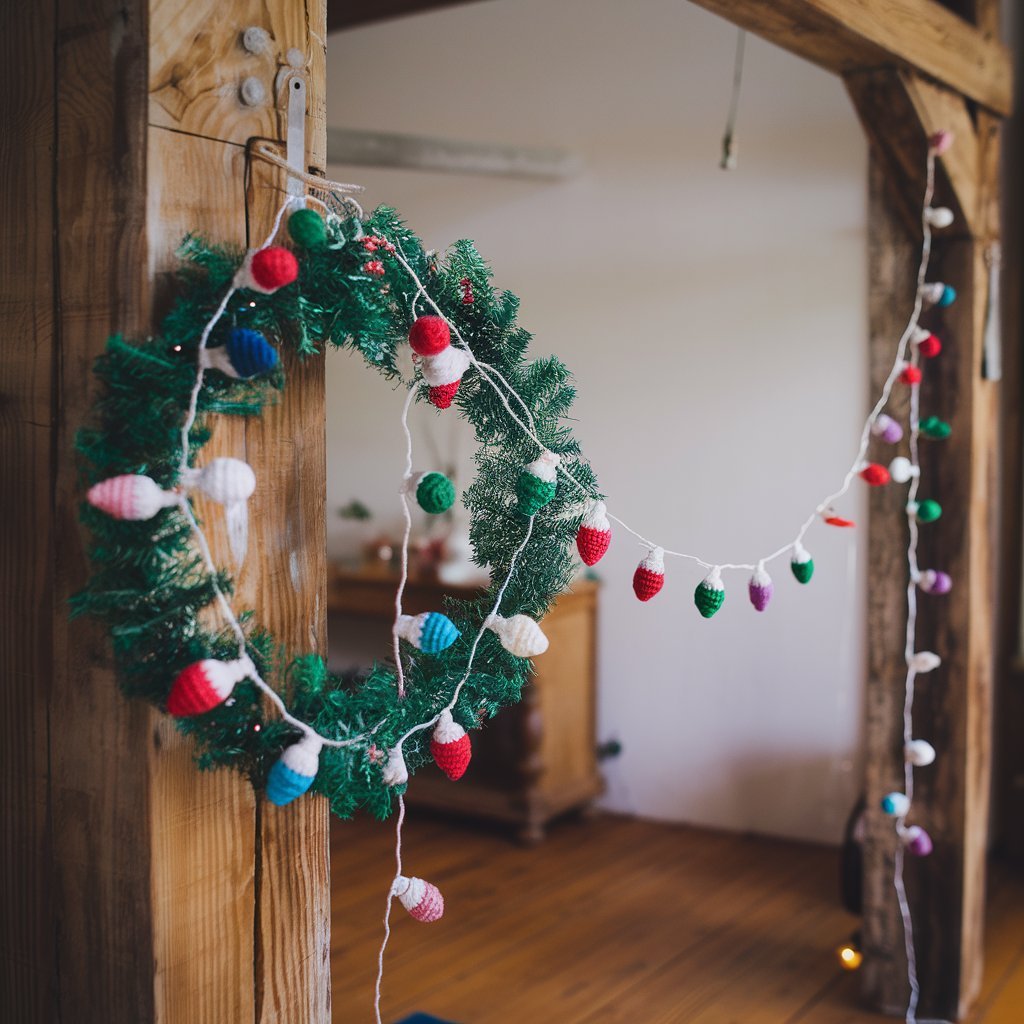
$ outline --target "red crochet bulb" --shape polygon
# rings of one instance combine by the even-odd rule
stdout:
[[[860,475],[870,486],[881,486],[887,484],[891,479],[889,470],[880,464],[868,464],[861,470]]]
[[[443,317],[432,315],[426,315],[416,318],[409,332],[409,341],[412,348],[416,353],[422,356],[431,356],[436,355],[450,346],[450,330],[447,322]],[[448,406],[439,406],[443,408]]]
[[[428,395],[429,401],[436,407],[443,410],[449,408],[452,404],[453,399],[459,388],[460,381],[455,381],[450,383],[434,387],[429,388]]]
[[[189,717],[205,713],[218,706],[226,700],[237,682],[249,675],[252,670],[248,658],[225,662],[214,659],[207,659],[189,665],[179,673],[174,682],[167,700],[167,711],[177,717]]]
[[[916,366],[908,365],[901,372],[899,376],[899,381],[910,386],[918,383],[922,380],[922,370]]]
[[[640,601],[648,601],[658,594],[664,585],[664,567],[663,552],[661,548],[653,549],[640,563],[635,571],[633,579],[633,585],[634,593]]]
[[[274,290],[292,283],[297,279],[299,269],[297,260],[292,252],[282,247],[270,247],[256,252],[252,255],[250,267],[251,276],[258,286],[267,290]]]
[[[939,338],[935,334],[930,334],[917,344],[918,350],[923,357],[928,358],[933,358],[939,355],[942,349],[942,344]]]
[[[606,553],[611,543],[611,530],[604,502],[594,500],[590,506],[576,536],[576,543],[582,561],[589,566],[596,564]]]
[[[611,541],[611,532],[598,530],[583,525],[577,534],[576,543],[582,561],[589,566],[595,565],[608,551]]]
[[[465,774],[472,756],[471,740],[465,730],[454,721],[449,711],[444,711],[441,716],[434,730],[430,745],[431,754],[438,767],[453,781],[460,779]]]

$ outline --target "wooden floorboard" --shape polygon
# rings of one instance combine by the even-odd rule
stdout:
[[[531,849],[512,844],[504,833],[428,817],[412,810],[405,832],[405,871],[435,881],[446,895],[446,917],[432,926],[413,922],[397,904],[386,962],[382,1020],[392,1023],[418,1010],[461,1024],[777,1024],[876,1024],[883,1019],[860,1007],[857,976],[840,971],[833,951],[858,925],[837,903],[837,851],[805,844],[727,834],[611,817],[571,820],[554,827],[543,844]],[[334,824],[332,835],[332,975],[335,1024],[369,1021],[386,890],[394,871],[393,826],[360,821]],[[978,1008],[968,1024],[1024,1024],[1024,879],[995,872],[988,925],[986,975]]]

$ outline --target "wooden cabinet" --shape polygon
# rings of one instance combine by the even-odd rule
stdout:
[[[550,642],[549,651],[534,660],[535,673],[519,704],[504,710],[481,730],[472,732],[474,756],[466,775],[457,784],[450,781],[432,765],[417,772],[407,800],[413,805],[510,823],[525,842],[542,840],[546,823],[565,812],[585,807],[604,790],[596,759],[596,624],[598,584],[582,579],[560,597],[542,623]],[[387,630],[393,618],[396,577],[382,570],[351,570],[334,567],[328,582],[328,611],[333,616],[375,620]],[[411,614],[438,608],[444,595],[467,597],[477,592],[471,587],[448,586],[431,580],[413,579],[407,584],[402,609]],[[338,621],[340,640],[332,640],[332,652],[344,638],[344,621]]]

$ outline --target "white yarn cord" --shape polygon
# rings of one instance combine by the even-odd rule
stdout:
[[[909,444],[912,473],[907,498],[908,543],[907,554],[908,571],[905,658],[907,665],[903,714],[903,737],[905,745],[913,739],[913,709],[916,673],[913,662],[916,646],[918,559],[917,552],[919,536],[918,522],[914,511],[920,480],[919,446],[920,426],[920,384],[912,384],[910,393]],[[914,768],[908,758],[904,760],[904,791],[908,801],[908,810],[897,819],[893,885],[896,892],[903,928],[908,980],[910,992],[905,1017],[906,1024],[917,1024],[917,1010],[920,994],[912,913],[904,881],[906,819],[914,793]],[[929,149],[927,161],[927,178],[922,213],[923,244],[917,279],[917,290],[912,327],[915,327],[922,305],[921,289],[925,283],[931,248],[931,226],[925,211],[930,207],[934,189],[934,153]],[[911,355],[911,364],[917,366],[918,355],[915,349]]]
[[[304,734],[317,736],[325,747],[341,748],[356,744],[366,737],[359,736],[343,740],[336,740],[323,736],[309,725],[289,713],[282,698],[260,675],[248,655],[246,636],[217,580],[218,571],[207,539],[196,518],[190,502],[186,495],[182,493],[179,506],[188,523],[210,577],[216,600],[225,621],[237,640],[239,658],[249,661],[248,676],[278,710],[282,719]],[[185,420],[181,430],[181,455],[179,465],[179,475],[183,475],[189,468],[189,435],[197,417],[198,401],[205,374],[202,356],[214,327],[224,313],[230,300],[237,288],[234,282],[223,297],[215,312],[203,328],[198,345],[196,375]],[[271,231],[259,249],[266,249],[277,235],[283,216],[296,200],[290,198],[278,209]]]
[[[384,969],[384,956],[390,937],[390,916],[392,905],[395,895],[395,884],[402,873],[402,832],[405,815],[404,795],[399,795],[399,812],[396,825],[396,836],[395,853],[396,871],[394,879],[389,887],[384,918],[384,934],[378,957],[378,970],[376,978],[374,1007],[376,1024],[382,1024],[380,1011],[381,991]]]
[[[400,493],[405,525],[401,550],[401,571],[395,597],[395,620],[392,631],[393,651],[396,668],[397,689],[399,697],[405,697],[405,680],[400,648],[400,639],[397,629],[399,620],[402,614],[402,599],[408,576],[409,558],[408,554],[412,525],[412,520],[406,487],[412,475],[413,461],[413,439],[408,423],[409,412],[415,396],[415,388],[410,386],[402,409],[401,422],[406,442],[406,461],[402,487]]]
[[[822,499],[801,525],[795,538],[764,557],[748,563],[717,562],[706,560],[698,555],[668,548],[650,539],[613,513],[607,512],[608,517],[636,538],[642,547],[649,549],[662,547],[664,554],[693,562],[708,570],[715,568],[733,570],[754,571],[759,563],[768,563],[778,559],[801,544],[806,534],[815,521],[825,510],[849,491],[861,468],[872,437],[872,428],[888,402],[893,388],[905,363],[907,348],[921,312],[922,300],[918,294],[911,318],[899,341],[893,364],[878,399],[864,423],[857,452],[838,489]],[[434,313],[445,320],[452,334],[482,378],[495,392],[513,421],[542,450],[546,447],[537,435],[532,417],[526,403],[497,369],[477,359],[456,326],[442,312],[400,250],[393,254],[417,288],[412,303],[414,317],[415,308],[421,297]],[[563,464],[556,470],[589,500],[601,497],[576,479]],[[511,406],[506,393],[526,411],[528,422],[524,421]],[[926,269],[931,237],[927,234],[921,272]]]

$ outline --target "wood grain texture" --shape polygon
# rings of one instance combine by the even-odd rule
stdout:
[[[544,845],[524,850],[500,834],[441,821],[411,811],[404,846],[417,874],[434,880],[445,893],[447,917],[428,929],[396,911],[386,963],[383,1008],[388,1021],[419,1010],[450,1020],[492,1024],[524,1019],[543,1024],[680,1024],[877,1024],[882,1018],[860,1006],[857,976],[840,971],[833,951],[858,924],[836,902],[837,852],[821,847],[610,817],[567,821],[554,827]],[[359,820],[335,825],[332,836],[335,1024],[366,1020],[381,932],[381,898],[392,876],[393,827]],[[978,1011],[967,1019],[972,1024],[1018,1024],[1024,969],[1024,884],[1019,877],[998,875],[991,895],[986,972]]]
[[[67,600],[84,582],[86,571],[77,520],[81,491],[72,453],[74,433],[86,417],[93,394],[88,386],[93,361],[114,331],[139,332],[147,326],[148,286],[145,273],[145,86],[147,11],[145,2],[61,2],[57,4],[56,204],[55,245],[58,347],[53,399],[57,415],[55,435],[55,499],[50,522],[54,533],[54,668],[50,721],[51,806],[53,838],[56,969],[61,1020],[153,1020],[151,858],[147,824],[152,813],[148,784],[152,761],[152,713],[144,705],[125,702],[116,687],[104,633],[92,622],[67,623]]]
[[[326,25],[325,0],[234,0],[221,3],[151,0],[150,105],[151,124],[242,145],[252,137],[284,139],[284,119],[278,105],[274,82],[284,54],[294,47],[303,56],[310,85],[310,102],[307,109],[307,139],[318,139],[307,151],[312,165],[322,168],[325,143],[323,136]],[[258,54],[249,53],[242,44],[242,31],[251,26],[261,27],[270,36],[266,51]],[[241,98],[242,81],[255,78],[263,89],[264,101],[250,107]]]
[[[50,1020],[55,1011],[52,971],[53,951],[48,766],[49,702],[53,669],[53,533],[51,525],[54,417],[52,390],[56,352],[52,236],[55,213],[52,207],[55,122],[54,67],[55,20],[52,5],[37,11],[26,5],[6,4],[0,12],[0,50],[1,56],[0,121],[5,127],[4,145],[0,146],[0,278],[5,283],[0,315],[5,340],[0,357],[0,465],[4,466],[5,527],[0,533],[0,590],[5,596],[5,613],[0,619],[0,655],[3,678],[0,694],[0,906],[0,1020]],[[28,67],[19,57],[25,52],[39,55]]]
[[[1009,52],[992,32],[975,27],[933,0],[753,0],[692,0],[703,7],[824,68],[840,73],[891,67],[920,72],[1003,116],[1011,109],[1012,64]]]
[[[307,60],[307,167],[322,169],[325,146],[325,13],[319,0],[254,3],[240,0],[218,6],[155,2],[150,84],[153,149],[161,154],[159,179],[154,161],[150,195],[153,220],[161,225],[161,238],[151,249],[152,270],[158,274],[174,265],[170,255],[185,231],[199,226],[207,237],[240,245],[262,245],[283,197],[284,173],[266,162],[252,159],[246,181],[246,142],[251,136],[280,137],[285,131],[273,98],[273,83],[284,50],[297,47]],[[199,804],[211,838],[209,852],[223,881],[211,898],[225,913],[194,924],[198,932],[179,981],[190,994],[183,999],[182,1021],[326,1022],[330,1014],[327,803],[309,798],[281,810],[256,799],[242,782],[222,782],[217,801]],[[284,352],[287,393],[259,419],[245,422],[219,418],[206,457],[228,454],[248,460],[259,482],[250,506],[250,556],[237,582],[237,606],[253,609],[290,653],[325,652],[325,484],[324,383],[322,357],[302,360]],[[265,29],[272,42],[266,54],[249,55],[240,44],[240,30],[254,24]],[[243,107],[238,98],[238,84],[248,74],[262,79],[267,101],[256,107]],[[200,507],[205,520],[212,524],[215,557],[228,562],[219,509]],[[221,937],[224,915],[238,924],[227,942],[205,953]],[[166,905],[169,917],[179,916],[180,905]],[[219,994],[214,1001],[204,991],[209,987]]]
[[[251,1020],[255,1016],[254,911],[256,884],[256,804],[249,782],[227,772],[198,773],[192,761],[193,745],[163,718],[154,730],[161,754],[152,777],[152,805],[159,809],[152,826],[156,998],[168,1022]],[[245,244],[245,154],[243,148],[151,127],[148,142],[148,270],[155,287],[154,321],[173,299],[172,275],[178,264],[174,254],[184,235],[200,227],[205,237],[241,247]],[[245,424],[223,416],[215,421],[213,438],[202,458],[245,453]],[[210,535],[219,564],[229,564],[220,508],[203,502],[198,512]],[[251,557],[239,580],[239,601],[253,608],[254,583],[263,569],[259,557]]]

